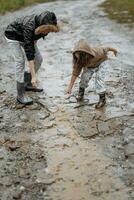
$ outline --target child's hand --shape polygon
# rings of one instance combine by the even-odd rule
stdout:
[[[67,92],[67,95],[70,96],[71,96],[71,92]]]
[[[108,51],[112,51],[113,52],[116,57],[118,52],[117,49],[109,47],[108,50]]]
[[[54,26],[53,27],[53,31],[51,32],[59,32],[60,30],[60,26],[58,25]]]
[[[34,88],[35,87],[36,89],[37,85],[37,81],[36,77],[33,77],[31,81],[31,82]]]
[[[72,91],[70,90],[72,89],[68,88],[66,94],[67,92],[67,95],[71,96]]]
[[[118,49],[113,48],[113,52],[116,57],[118,52],[117,50]]]

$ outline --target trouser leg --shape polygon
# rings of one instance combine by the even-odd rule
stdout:
[[[35,44],[34,46],[35,50],[35,56],[34,60],[35,64],[35,72],[37,73],[40,68],[43,61],[42,55],[41,54],[36,43]],[[21,42],[22,49],[23,47],[23,51],[25,58],[26,61],[27,59],[27,58],[25,54],[24,48],[24,44],[22,43]],[[27,67],[25,67],[27,72],[31,73],[29,71],[28,63],[27,62],[25,66]]]
[[[24,53],[20,44],[18,41],[10,40],[8,40],[8,43],[11,49],[12,54],[15,62],[15,77],[16,81],[17,81],[21,83],[25,82],[24,81],[24,77],[25,63],[25,58]]]
[[[40,68],[43,61],[42,55],[41,54],[36,44],[35,45],[35,68],[36,74]]]
[[[97,105],[96,104],[96,108],[100,108],[104,106],[106,102],[106,90],[104,84],[104,79],[103,74],[100,74],[100,70],[101,66],[100,65],[99,69],[96,74],[95,83],[96,91],[99,96],[99,101]]]
[[[7,41],[9,44],[9,45],[11,48],[15,63],[15,77],[17,85],[17,102],[23,104],[28,105],[33,103],[32,99],[30,97],[26,97],[25,95],[24,80],[25,61],[25,58],[24,53],[20,44],[18,41],[10,40],[7,39]]]
[[[41,88],[36,87],[36,88],[32,86],[32,85],[31,81],[32,77],[30,72],[25,72],[24,76],[25,86],[26,91],[41,92],[44,90]],[[35,71],[37,74],[37,72],[41,66],[43,60],[39,50],[36,44],[35,45],[35,60],[34,58],[35,64]]]
[[[17,102],[21,104],[28,105],[34,104],[33,103],[32,97],[31,99],[30,97],[23,95],[25,94],[25,90],[24,83],[17,82]]]
[[[104,84],[104,80],[99,76],[98,71],[95,79],[95,86],[97,94],[100,94],[98,95],[106,93],[106,90]]]
[[[78,101],[82,101],[84,97],[85,90],[88,86],[88,84],[90,80],[91,79],[94,72],[92,69],[88,68],[84,68],[81,76],[81,80],[79,86],[79,90],[77,99]]]
[[[84,88],[84,89],[88,87],[88,84],[90,80],[91,79],[94,72],[95,71],[90,68],[84,68],[82,73],[79,87]]]

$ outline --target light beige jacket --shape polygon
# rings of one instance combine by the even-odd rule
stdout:
[[[93,56],[94,57],[90,59],[87,67],[90,68],[94,68],[99,67],[99,65],[103,62],[108,59],[107,53],[109,50],[108,46],[107,48],[101,47],[91,47],[86,41],[82,39],[82,40],[79,41],[75,47],[73,51],[73,53],[80,52],[80,51],[85,52]],[[73,75],[75,76],[79,76],[83,67],[79,67],[79,68],[75,66],[73,66]]]

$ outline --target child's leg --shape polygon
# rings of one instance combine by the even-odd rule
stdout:
[[[17,83],[17,102],[21,103],[22,104],[28,105],[33,103],[32,99],[30,97],[26,97],[25,95],[24,80],[24,76],[25,62],[25,58],[24,53],[21,46],[20,42],[12,40],[8,40],[7,38],[7,43],[8,41],[9,45],[11,48],[15,63],[16,68],[15,73],[16,71],[15,76],[16,74],[15,78]]]
[[[23,83],[24,81],[24,76],[25,62],[25,58],[24,53],[20,44],[20,42],[13,40],[8,40],[7,38],[7,41],[12,51],[12,53],[15,63],[15,77],[16,81],[21,82],[19,83]]]
[[[85,68],[84,67],[83,72],[81,76],[81,81],[80,82],[78,95],[77,99],[78,101],[82,101],[83,99],[85,90],[88,86],[88,84],[90,80],[91,79],[94,72],[94,70],[90,68]]]
[[[106,102],[105,93],[106,95],[106,90],[104,84],[104,78],[102,74],[100,74],[100,70],[99,72],[101,66],[100,65],[99,69],[96,74],[95,83],[96,91],[99,96],[99,101],[97,105],[96,104],[96,108],[99,108],[104,106]]]
[[[41,54],[36,44],[35,45],[35,71],[37,72],[41,66],[41,65],[43,61],[42,55]]]
[[[31,74],[30,72],[25,72],[24,76],[25,84],[25,90],[28,91],[38,92],[42,92],[44,90],[41,88],[36,87],[38,88],[36,88],[32,86],[31,79],[32,79]],[[39,50],[36,44],[35,45],[35,70],[36,74],[37,72],[41,66],[43,59]]]

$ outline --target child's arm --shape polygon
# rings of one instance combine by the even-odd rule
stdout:
[[[35,35],[42,34],[47,34],[51,32],[59,32],[59,26],[58,25],[54,26],[56,25],[42,25],[38,27],[35,29]]]
[[[31,84],[32,82],[33,87],[37,87],[37,81],[35,71],[35,65],[33,60],[29,61],[28,60],[30,70],[32,77]]]
[[[116,57],[117,55],[117,51],[118,53],[117,49],[110,47],[109,46],[109,51],[112,51],[113,52]]]
[[[71,95],[73,86],[74,86],[75,82],[77,78],[78,77],[72,74],[70,82],[67,90],[67,94]]]
[[[113,52],[116,57],[118,52],[117,49],[110,47],[106,48],[109,50],[107,51],[112,51]]]
[[[83,67],[78,67],[74,65],[73,68],[71,79],[67,90],[67,93],[70,95],[72,92],[73,87],[77,78],[77,76],[78,78],[81,72],[82,68]]]

